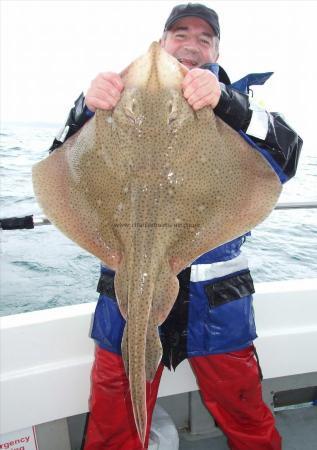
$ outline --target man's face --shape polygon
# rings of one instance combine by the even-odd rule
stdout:
[[[176,58],[189,69],[196,67],[199,67],[206,63],[213,63],[217,61],[218,57],[217,47],[215,41],[216,40],[214,32],[207,22],[199,18],[190,16],[178,20],[167,33],[166,37],[161,40],[161,46],[170,54]]]

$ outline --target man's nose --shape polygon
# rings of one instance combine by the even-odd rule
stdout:
[[[193,41],[189,42],[186,42],[183,48],[187,51],[196,54],[194,53],[199,53],[199,51],[197,47]]]

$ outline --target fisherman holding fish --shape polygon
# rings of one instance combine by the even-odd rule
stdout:
[[[147,448],[152,414],[154,408],[163,367],[175,368],[187,357],[196,377],[204,403],[227,438],[229,447],[236,450],[281,450],[281,438],[275,426],[274,416],[261,397],[261,371],[253,341],[257,337],[252,303],[253,283],[246,260],[240,251],[247,235],[243,235],[202,255],[178,274],[180,289],[172,310],[160,328],[160,337],[163,349],[163,357],[152,383],[147,382],[147,428],[144,445],[140,441],[139,434],[134,421],[128,381],[121,355],[121,343],[125,322],[118,308],[114,288],[114,272],[103,265],[98,285],[99,299],[95,312],[92,335],[97,344],[93,369],[89,418],[83,450],[117,449],[132,450]],[[272,166],[282,183],[294,176],[302,144],[301,138],[292,130],[278,113],[270,113],[254,105],[248,94],[250,85],[264,83],[271,73],[250,75],[232,84],[223,68],[218,65],[220,26],[216,12],[202,4],[190,3],[174,7],[166,22],[160,45],[188,69],[182,84],[183,96],[196,112],[207,106],[230,127],[243,134],[248,143],[262,153]],[[86,94],[79,97],[71,111],[62,133],[52,142],[51,153],[92,118],[97,109],[114,110],[124,91],[123,82],[119,74],[108,72],[97,75]]]

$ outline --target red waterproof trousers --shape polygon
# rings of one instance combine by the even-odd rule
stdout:
[[[199,356],[188,359],[195,374],[205,405],[227,437],[229,446],[233,450],[281,450],[281,438],[275,427],[274,418],[271,412],[262,399],[260,379],[258,365],[254,355],[254,348],[251,346],[240,351],[217,355]],[[152,383],[147,383],[147,395],[148,429],[145,448],[141,445],[134,422],[128,383],[121,356],[107,351],[97,346],[92,374],[92,382],[90,404],[90,415],[83,450],[144,450],[148,445],[150,426],[163,367],[160,366]]]

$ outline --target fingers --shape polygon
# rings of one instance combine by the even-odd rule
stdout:
[[[115,106],[116,105],[106,100],[101,100],[100,98],[92,96],[87,97],[89,98],[86,97],[85,102],[89,110],[95,112],[97,108],[98,109],[105,110],[110,110],[114,108]]]
[[[106,110],[110,110],[114,108],[117,104],[120,98],[121,93],[124,88],[123,82],[118,74],[110,72],[103,72],[98,75],[92,82],[90,87],[87,92],[85,98],[85,104],[91,111],[95,111],[97,108]]]
[[[209,105],[213,108],[218,104],[221,92],[219,82],[214,74],[207,70],[196,68],[198,69],[192,69],[185,77],[182,84],[184,96],[193,109],[197,110]]]
[[[206,106],[211,106],[213,110],[214,109],[218,103],[219,99],[218,96],[214,95],[215,94],[210,94],[210,95],[202,97],[202,98],[196,101],[191,105],[194,110],[196,111],[201,109]]]
[[[112,72],[103,72],[99,74],[100,75],[96,78],[100,77],[101,79],[108,80],[120,91],[122,91],[124,87],[122,80],[119,74]]]
[[[184,96],[193,109],[197,110],[207,106],[215,108],[219,101],[221,92],[218,80],[214,74],[207,70],[196,68],[188,72],[185,77],[182,84],[183,92]],[[102,72],[92,82],[90,87],[87,92],[85,98],[85,102],[88,108],[94,112],[97,108],[105,110],[110,110],[115,108],[121,96],[122,91],[124,87],[121,77],[117,74],[112,72]]]

